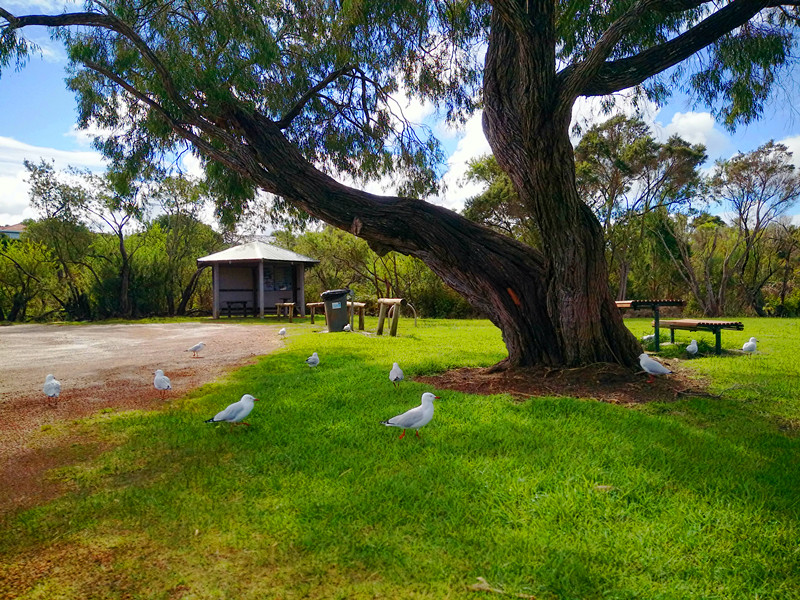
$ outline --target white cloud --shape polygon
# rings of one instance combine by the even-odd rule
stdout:
[[[786,138],[777,142],[787,146],[788,150],[792,153],[792,164],[796,167],[794,168],[800,169],[800,136],[794,136],[792,137]]]
[[[462,210],[465,200],[482,192],[484,188],[482,184],[468,183],[463,181],[470,160],[491,153],[491,149],[482,129],[482,112],[478,112],[467,121],[462,128],[456,130],[460,136],[455,150],[448,159],[448,169],[443,178],[444,189],[438,198],[430,200],[434,203],[458,211]]]
[[[104,169],[103,159],[99,153],[90,151],[68,151],[30,145],[8,137],[0,136],[0,224],[15,224],[26,218],[37,218],[35,212],[29,208],[29,187],[27,181],[27,172],[22,161],[26,159],[38,164],[40,159],[53,160],[56,169],[65,169],[69,166],[81,167],[96,170]]]
[[[689,112],[685,113],[677,112],[672,118],[671,122],[665,126],[660,123],[655,123],[654,130],[657,138],[663,141],[676,134],[693,144],[704,144],[711,163],[718,158],[723,158],[731,152],[732,146],[729,137],[715,127],[715,120],[709,112]]]

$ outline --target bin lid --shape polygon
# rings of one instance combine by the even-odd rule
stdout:
[[[352,291],[349,289],[338,289],[336,290],[328,290],[320,294],[323,300],[336,298],[348,294]]]

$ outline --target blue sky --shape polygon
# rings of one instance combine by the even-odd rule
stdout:
[[[62,49],[51,42],[44,31],[34,36],[44,49],[44,58],[33,58],[21,72],[6,71],[0,80],[0,225],[10,225],[38,215],[28,206],[28,189],[23,160],[55,159],[57,168],[72,166],[102,169],[102,158],[90,147],[91,136],[76,130],[75,99],[65,86],[65,60]],[[678,96],[660,111],[653,106],[644,116],[660,139],[665,139],[675,132],[693,143],[705,143],[710,158],[706,166],[710,168],[716,158],[728,158],[739,152],[747,152],[772,139],[786,143],[794,153],[795,163],[800,168],[800,115],[791,97],[781,97],[771,103],[761,121],[731,134],[715,123],[705,107],[693,107],[686,98]],[[490,152],[480,125],[480,115],[476,115],[461,130],[451,130],[438,123],[432,107],[411,102],[405,113],[413,120],[429,123],[440,138],[449,156],[445,179],[446,189],[439,198],[430,200],[453,209],[460,209],[465,199],[481,190],[472,186],[462,186],[461,181],[469,159]],[[64,5],[59,2],[45,0],[21,2],[2,3],[14,12],[24,5],[28,11],[35,7],[44,12]],[[576,116],[590,114],[597,101],[587,101],[576,106]],[[370,192],[391,192],[386,185],[377,184],[370,186]],[[791,210],[800,222],[800,205]]]

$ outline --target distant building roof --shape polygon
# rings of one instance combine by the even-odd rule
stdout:
[[[198,259],[197,263],[234,262],[250,262],[260,260],[278,262],[297,262],[310,263],[314,264],[319,262],[318,260],[287,250],[261,242],[252,242],[230,248]]]
[[[26,230],[26,225],[19,223],[14,225],[0,226],[0,235],[4,235],[13,239],[19,239],[21,233]]]

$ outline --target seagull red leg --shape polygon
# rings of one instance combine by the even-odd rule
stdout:
[[[404,429],[401,435],[400,435],[398,439],[402,439],[405,435],[406,432],[405,429]]]
[[[416,437],[420,438],[421,440],[421,437],[418,430],[416,432]]]

